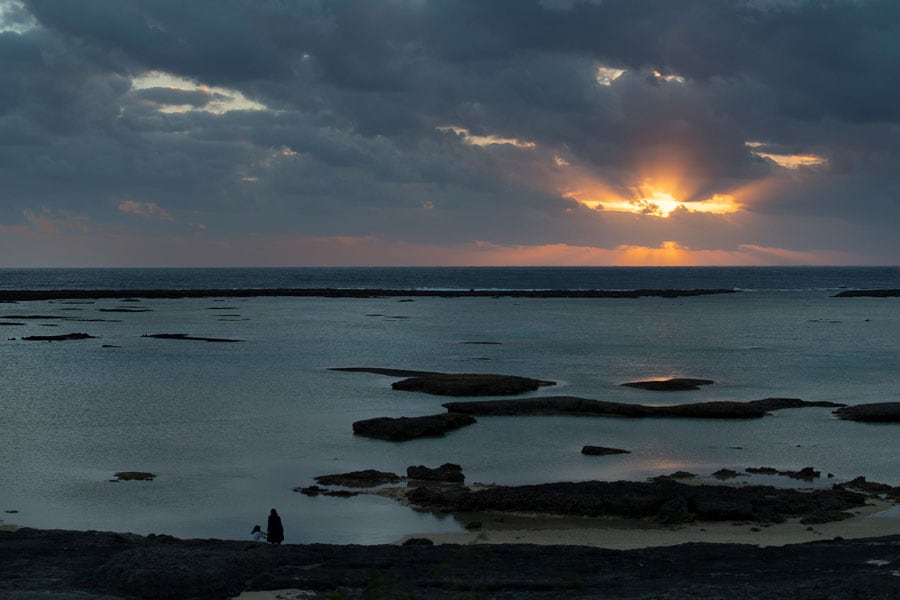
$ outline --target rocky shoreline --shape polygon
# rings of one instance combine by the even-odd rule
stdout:
[[[621,551],[578,546],[490,545],[294,545],[274,546],[250,542],[214,540],[182,540],[162,535],[142,536],[118,533],[23,529],[0,533],[0,596],[10,600],[49,598],[56,600],[183,599],[205,600],[231,598],[250,590],[295,589],[290,598],[415,598],[420,600],[462,598],[512,598],[530,600],[557,598],[606,598],[612,600],[723,598],[861,599],[886,600],[900,597],[900,536],[847,540],[840,539],[779,547],[762,547],[740,544],[699,544]]]

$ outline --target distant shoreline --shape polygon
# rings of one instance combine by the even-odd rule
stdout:
[[[559,289],[537,290],[504,290],[482,289],[458,290],[347,288],[272,288],[250,289],[89,289],[44,290],[0,290],[0,302],[85,299],[121,299],[128,298],[161,299],[231,297],[316,297],[339,298],[408,297],[440,297],[453,298],[476,297],[549,298],[624,298],[657,297],[671,298],[736,293],[735,289],[646,289],[624,290],[565,290]]]

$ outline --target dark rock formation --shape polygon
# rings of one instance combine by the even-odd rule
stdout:
[[[417,438],[441,436],[448,432],[477,422],[473,416],[455,413],[446,413],[417,417],[401,417],[397,418],[383,417],[353,422],[353,434],[392,441],[404,441]]]
[[[623,454],[630,453],[630,451],[621,449],[600,446],[586,445],[582,447],[581,453],[587,455],[604,455]]]
[[[192,336],[188,334],[179,334],[162,333],[158,334],[145,334],[140,337],[151,338],[173,340],[203,341],[208,342],[224,343],[241,342],[242,340],[223,338],[217,338],[196,336]]]
[[[70,333],[68,334],[42,336],[44,335],[25,336],[20,339],[27,341],[46,341],[50,342],[55,341],[78,340],[89,339],[97,339],[93,336],[86,333]]]
[[[811,481],[821,477],[821,472],[811,467],[804,467],[798,471],[784,470],[779,470],[772,467],[749,467],[744,470],[751,474],[774,475],[786,476],[795,479],[807,481]]]
[[[883,403],[876,403],[847,406],[834,411],[834,413],[839,419],[865,422],[900,422],[900,402],[885,402]]]
[[[417,537],[413,537],[404,541],[402,545],[405,546],[434,546],[434,542],[430,539]]]
[[[463,483],[465,478],[460,465],[451,463],[446,463],[437,468],[430,468],[422,465],[416,466],[411,466],[407,468],[407,479],[411,480],[443,482],[450,483]]]
[[[371,469],[340,474],[326,475],[321,475],[314,478],[316,482],[322,485],[335,485],[349,487],[373,487],[386,484],[397,483],[402,479],[399,475],[389,472],[385,472]]]
[[[833,488],[840,489],[844,489],[862,492],[867,494],[879,496],[883,494],[890,498],[895,498],[900,499],[900,486],[893,486],[876,482],[869,482],[864,476],[859,476],[852,480],[841,484],[834,484]]]
[[[591,517],[610,516],[660,519],[670,523],[676,514],[685,515],[682,522],[731,520],[765,522],[780,522],[790,517],[801,517],[822,511],[841,511],[865,505],[865,495],[843,490],[815,490],[805,491],[764,486],[689,485],[670,480],[657,480],[650,482],[615,481],[568,482],[519,486],[497,486],[475,491],[464,488],[451,489],[415,488],[407,491],[407,498],[413,504],[423,509],[465,513],[489,511],[510,512],[525,512],[550,515]]]
[[[725,480],[739,477],[741,474],[731,469],[724,468],[717,471],[711,474],[715,479]]]
[[[700,386],[714,384],[714,380],[693,378],[672,378],[664,380],[651,380],[623,383],[622,386],[655,391],[678,391],[695,390],[700,389]]]
[[[666,474],[657,476],[650,479],[651,482],[656,482],[677,480],[688,479],[693,479],[697,477],[696,474],[684,471],[677,471],[670,474]]]
[[[768,398],[760,400],[750,401],[749,403],[760,407],[767,411],[771,411],[783,409],[815,407],[821,407],[834,408],[846,406],[845,404],[826,401],[806,401],[795,398],[779,398]]]
[[[554,385],[554,382],[545,381],[515,376],[492,374],[438,374],[434,375],[408,378],[392,384],[392,388],[397,390],[421,392],[435,395],[450,396],[482,396],[515,395],[536,390],[543,386]]]
[[[492,545],[329,545],[323,544],[274,546],[243,541],[181,540],[166,536],[22,529],[14,532],[0,532],[0,597],[16,600],[51,598],[55,600],[172,600],[177,599],[218,600],[254,590],[300,589],[312,598],[414,598],[418,600],[446,600],[466,597],[532,600],[603,598],[607,600],[694,600],[698,598],[768,599],[895,600],[900,594],[900,579],[894,574],[900,561],[900,536],[853,540],[832,540],[781,547],[760,547],[748,544],[698,544],[620,551],[578,546]]]
[[[551,396],[539,398],[454,402],[442,404],[448,411],[468,414],[489,416],[554,415],[617,417],[641,418],[646,417],[668,417],[722,419],[738,419],[761,418],[771,410],[808,406],[821,406],[821,403],[790,399],[769,399],[747,402],[734,402],[722,401],[663,406],[652,406],[602,401],[566,396]]]
[[[148,481],[152,481],[157,475],[148,472],[132,471],[115,472],[114,475],[118,481],[127,481],[131,480]]]
[[[365,372],[407,378],[391,385],[396,390],[421,392],[435,395],[454,396],[470,396],[515,395],[536,390],[544,386],[555,385],[555,382],[508,375],[475,373],[471,374],[461,374],[382,368],[356,367],[331,368],[331,370],[349,372]]]
[[[834,295],[833,297],[900,297],[900,289],[874,289],[870,290],[844,290]]]

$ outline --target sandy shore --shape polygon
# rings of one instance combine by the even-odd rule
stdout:
[[[870,500],[865,507],[855,511],[855,517],[843,521],[812,525],[801,524],[798,519],[790,519],[784,523],[767,525],[755,523],[708,522],[668,527],[653,522],[611,518],[599,519],[500,514],[468,514],[456,516],[466,523],[481,523],[481,529],[456,533],[424,533],[399,539],[396,543],[402,543],[411,537],[431,539],[435,544],[507,544],[578,545],[622,550],[676,545],[695,542],[716,543],[741,543],[762,546],[779,546],[836,538],[853,539],[900,534],[900,509],[891,502],[880,500]]]

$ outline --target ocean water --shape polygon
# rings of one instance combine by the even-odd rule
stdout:
[[[368,468],[404,473],[409,465],[461,464],[468,482],[518,484],[568,480],[640,479],[677,470],[707,474],[724,467],[772,466],[783,470],[812,466],[835,476],[819,485],[861,476],[900,486],[898,425],[840,422],[825,408],[783,410],[756,421],[550,417],[479,417],[478,423],[440,438],[394,443],[353,436],[352,422],[378,416],[413,416],[440,413],[447,398],[391,390],[392,377],[332,371],[332,367],[362,366],[524,375],[558,382],[526,396],[564,395],[647,404],[756,399],[780,396],[854,404],[898,400],[900,355],[900,298],[833,298],[843,288],[900,288],[900,268],[538,269],[252,269],[0,270],[0,289],[100,289],[333,287],[412,289],[548,289],[735,288],[740,293],[686,298],[594,299],[480,298],[243,298],[41,301],[0,304],[0,323],[0,343],[0,518],[20,525],[243,539],[275,506],[284,519],[287,542],[384,543],[414,533],[463,530],[456,519],[420,513],[378,496],[308,498],[292,488],[312,484],[314,476]],[[619,386],[629,380],[675,376],[707,377],[717,382],[696,392],[656,393]],[[140,337],[155,332],[241,339],[232,345]],[[98,339],[49,343],[22,341],[23,336],[86,332]],[[632,454],[590,458],[579,453],[586,443],[624,448]],[[153,482],[109,482],[115,472],[127,470],[157,473]],[[783,476],[764,482],[796,486]],[[122,306],[147,312],[105,312]]]

